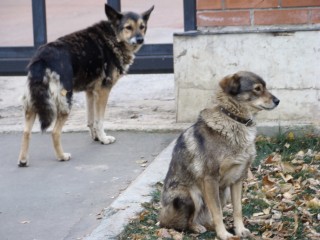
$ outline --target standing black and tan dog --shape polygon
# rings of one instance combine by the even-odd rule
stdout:
[[[62,128],[70,112],[73,92],[80,91],[86,91],[87,107],[87,120],[92,138],[104,144],[109,144],[115,141],[114,137],[106,135],[103,128],[103,120],[108,97],[111,89],[120,77],[127,72],[134,59],[134,55],[142,46],[147,28],[147,23],[153,7],[141,14],[131,12],[120,13],[105,4],[105,13],[110,21],[102,21],[86,29],[67,35],[40,47],[29,64],[28,83],[24,97],[25,125],[21,150],[18,162],[19,166],[27,166],[27,159],[31,130],[37,114],[41,125],[41,130],[45,131],[55,120],[52,136],[55,153],[58,160],[69,160],[72,155],[63,151],[60,139]]]
[[[256,128],[253,118],[258,111],[274,109],[280,101],[268,91],[262,78],[252,72],[239,72],[228,76],[220,81],[220,89],[217,94],[216,99],[217,104],[212,108],[204,109],[195,124],[181,134],[177,141],[173,151],[172,158],[164,184],[162,196],[162,209],[160,215],[160,226],[180,230],[191,230],[197,232],[202,232],[215,229],[218,237],[224,240],[234,236],[226,230],[223,221],[222,208],[230,196],[230,189],[233,208],[233,215],[236,235],[243,237],[250,235],[250,231],[243,226],[241,202],[242,190],[242,181],[245,176],[250,165],[256,154],[255,145]]]

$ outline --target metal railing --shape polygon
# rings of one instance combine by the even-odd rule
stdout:
[[[34,41],[34,45],[29,47],[22,46],[20,47],[0,47],[0,75],[14,76],[26,74],[26,67],[30,59],[38,47],[47,42],[46,15],[46,7],[45,0],[32,0],[33,35]],[[130,68],[130,73],[173,73],[173,44],[147,44],[142,47],[136,55],[134,64]],[[196,0],[183,0],[184,6],[184,31],[196,30]],[[121,0],[108,0],[108,4],[121,12]]]

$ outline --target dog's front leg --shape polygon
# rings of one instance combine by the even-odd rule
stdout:
[[[218,237],[222,240],[226,240],[231,237],[233,237],[233,235],[227,231],[224,225],[223,220],[222,206],[221,206],[219,194],[219,184],[218,180],[211,177],[205,177],[203,185],[203,190],[205,202],[211,214],[214,228]]]
[[[103,144],[109,144],[115,142],[115,138],[112,136],[107,136],[104,131],[103,124],[104,116],[107,103],[109,95],[111,89],[107,87],[102,87],[99,89],[94,91],[94,130],[99,141]]]
[[[251,235],[250,230],[244,227],[242,216],[242,206],[241,202],[242,198],[242,181],[240,180],[232,185],[231,186],[231,195],[233,207],[233,213],[235,229],[236,234],[241,237],[247,237]]]

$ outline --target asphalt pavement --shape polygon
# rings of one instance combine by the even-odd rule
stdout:
[[[170,159],[170,150],[167,146],[177,135],[174,131],[180,131],[190,124],[176,123],[174,95],[174,74],[125,75],[112,90],[108,104],[104,125],[106,129],[116,131],[107,133],[118,138],[114,144],[105,146],[91,140],[86,128],[85,98],[83,93],[75,94],[71,114],[63,129],[62,140],[65,151],[72,153],[72,159],[67,162],[59,162],[55,160],[50,133],[40,134],[38,120],[34,125],[30,149],[30,166],[26,168],[18,168],[17,163],[23,126],[23,112],[20,98],[23,93],[27,77],[0,77],[0,240],[49,240],[76,239],[105,240],[115,237],[133,215],[139,211],[140,203],[147,200],[147,196],[151,191],[152,183],[163,179]],[[104,1],[98,0],[88,1],[84,0],[72,1],[56,0],[58,1],[47,1],[47,28],[48,42],[61,36],[88,26],[105,18],[104,9]],[[122,0],[122,10],[144,11],[155,4],[155,9],[149,22],[146,43],[173,43],[172,33],[183,31],[182,2],[166,0],[134,1]],[[0,41],[1,46],[33,46],[31,2],[22,0],[0,0],[0,32],[5,32]],[[165,154],[157,155],[165,149]]]
[[[71,114],[63,129],[62,140],[65,151],[73,154],[70,162],[56,162],[51,141],[50,128],[46,134],[40,134],[38,121],[34,124],[30,150],[30,167],[21,169],[17,167],[17,163],[23,127],[23,112],[20,98],[24,90],[26,77],[0,77],[0,236],[0,240],[45,240],[80,239],[99,240],[113,239],[123,228],[134,215],[141,211],[140,203],[148,201],[147,197],[152,191],[152,184],[164,179],[171,153],[168,149],[159,159],[158,154],[178,135],[171,132],[180,132],[189,125],[175,122],[174,86],[174,79],[172,74],[129,75],[122,78],[111,92],[104,123],[105,129],[116,131],[107,133],[115,136],[118,140],[114,144],[105,146],[91,140],[87,131],[85,98],[83,93],[75,94]],[[150,161],[157,162],[156,167],[149,169]],[[118,196],[124,189],[127,194]],[[148,160],[145,167],[141,166],[145,160]],[[133,187],[134,182],[139,186]]]
[[[97,142],[92,141],[87,132],[62,133],[62,141],[65,151],[72,153],[72,160],[65,162],[59,162],[55,160],[50,134],[44,134],[36,133],[32,135],[30,150],[30,166],[25,168],[18,168],[17,161],[20,145],[21,133],[0,134],[0,215],[0,240],[49,240],[72,239],[83,239],[99,226],[101,220],[104,216],[104,209],[110,205],[131,183],[173,139],[177,137],[177,133],[153,133],[126,131],[107,132],[117,138],[116,143],[109,145],[102,145]],[[108,231],[108,226],[104,226],[104,231]]]

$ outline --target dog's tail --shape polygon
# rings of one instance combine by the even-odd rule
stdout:
[[[31,62],[28,67],[29,69],[28,81],[28,85],[30,96],[30,102],[34,110],[38,115],[42,131],[44,131],[50,126],[54,119],[56,114],[56,107],[53,100],[50,92],[50,88],[49,84],[51,80],[50,72],[47,68],[45,61],[41,59],[36,60]]]

